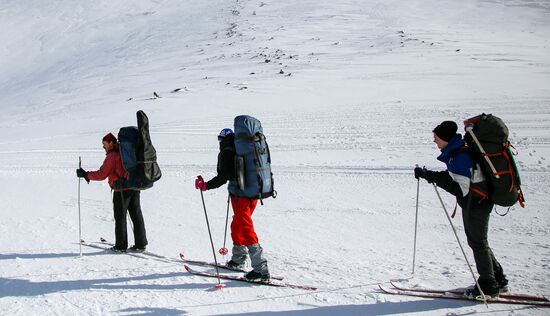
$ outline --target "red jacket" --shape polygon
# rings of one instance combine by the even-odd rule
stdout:
[[[111,188],[114,186],[114,182],[120,178],[126,178],[126,173],[123,167],[120,154],[118,150],[113,149],[106,154],[106,157],[102,165],[99,170],[95,171],[87,172],[87,176],[89,180],[100,181],[106,179],[108,176],[108,181]]]

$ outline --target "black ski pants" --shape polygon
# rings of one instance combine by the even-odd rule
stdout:
[[[493,203],[486,203],[479,204],[472,202],[470,208],[463,208],[463,221],[468,244],[473,251],[474,258],[479,276],[480,285],[492,285],[496,281],[502,280],[504,277],[503,269],[496,259],[488,242],[488,227],[490,215],[493,207]]]
[[[115,225],[115,248],[120,249],[128,249],[127,229],[126,210],[129,214],[133,225],[134,239],[135,245],[139,248],[145,247],[148,243],[147,241],[145,227],[140,204],[140,191],[134,190],[128,190],[124,191],[115,191],[113,197],[113,201]]]

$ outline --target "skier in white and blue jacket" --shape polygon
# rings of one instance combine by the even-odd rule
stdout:
[[[447,171],[432,171],[419,167],[415,168],[415,179],[424,178],[430,183],[434,183],[456,197],[458,203],[462,209],[463,221],[468,243],[473,252],[479,277],[478,282],[485,295],[495,296],[507,291],[508,282],[499,263],[496,259],[488,243],[487,237],[489,218],[494,205],[486,196],[478,195],[476,188],[485,185],[483,174],[479,170],[479,166],[475,165],[461,134],[456,132],[458,128],[455,122],[449,121],[444,121],[433,130],[434,140],[441,153],[437,159],[445,163],[447,167]],[[480,296],[479,289],[475,286],[467,291],[467,295],[476,297]]]

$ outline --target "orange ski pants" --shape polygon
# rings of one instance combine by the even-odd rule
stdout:
[[[259,243],[258,242],[258,238],[255,232],[253,222],[251,217],[255,209],[257,203],[257,199],[253,199],[246,197],[231,196],[231,202],[234,213],[231,225],[231,235],[234,245],[241,246],[247,246]]]

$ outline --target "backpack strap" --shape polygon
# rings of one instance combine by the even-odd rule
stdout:
[[[467,208],[470,209],[472,198],[472,194],[476,194],[482,198],[478,201],[478,204],[482,203],[483,200],[489,200],[489,196],[488,193],[481,190],[471,185],[475,184],[471,182],[470,185],[468,201]],[[475,166],[473,166],[472,171],[472,180],[474,177],[474,173],[475,175],[476,170]]]
[[[225,151],[233,152],[235,155],[235,148],[232,146],[227,146],[223,148],[222,148],[220,152],[220,156],[221,158],[221,154]],[[218,164],[217,169],[221,169],[222,168],[221,163],[221,161],[218,161]],[[234,174],[232,175],[233,179],[237,173],[237,171],[238,170],[234,170]],[[236,163],[235,165],[235,169],[236,169]],[[231,177],[230,180],[233,180]]]
[[[489,198],[489,196],[484,192],[476,188],[471,188],[470,190],[471,192],[476,194],[480,196],[481,198],[478,203],[482,203],[481,202],[486,199],[488,200]]]
[[[454,157],[461,153],[468,152],[469,149],[468,148],[466,145],[464,145],[460,147],[451,152],[449,156],[452,157]]]
[[[257,146],[254,143],[255,166],[256,168],[256,173],[259,186],[259,190],[258,194],[260,201],[261,205],[263,205],[262,195],[263,185],[263,181],[260,175],[261,171],[260,166],[260,159]],[[265,136],[259,132],[254,135],[253,139],[253,143],[260,142],[263,138],[265,141]]]
[[[455,205],[452,215],[451,214],[451,218],[455,219],[453,218],[455,217],[457,210],[457,206],[458,204],[456,200]]]

